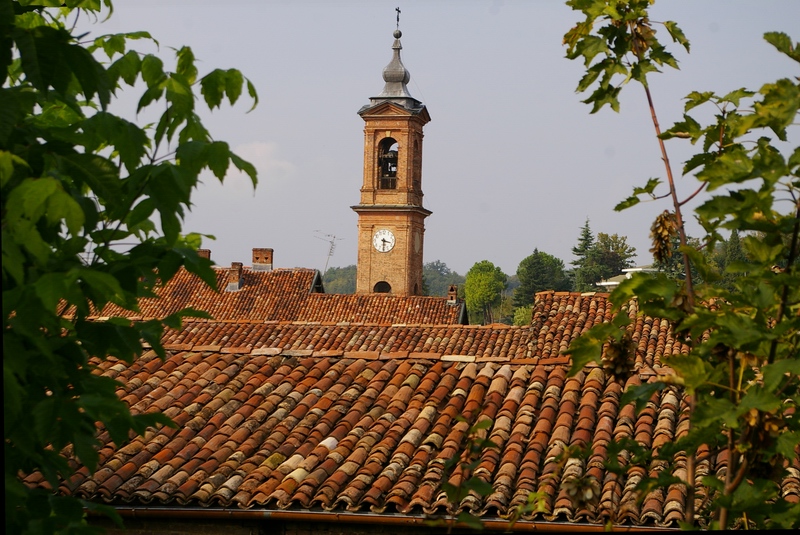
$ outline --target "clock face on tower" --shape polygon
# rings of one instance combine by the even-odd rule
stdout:
[[[373,239],[373,245],[378,252],[385,253],[391,251],[395,244],[395,236],[389,229],[382,229],[375,232]]]

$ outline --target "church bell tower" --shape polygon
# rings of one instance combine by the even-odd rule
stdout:
[[[407,88],[410,77],[400,58],[402,33],[398,30],[394,31],[393,58],[383,71],[384,90],[358,111],[365,122],[364,135],[364,171],[359,204],[351,207],[358,215],[358,253],[356,294],[385,293],[401,296],[422,295],[422,280],[424,220],[431,212],[422,207],[422,160],[423,126],[431,120],[425,105],[410,95]]]

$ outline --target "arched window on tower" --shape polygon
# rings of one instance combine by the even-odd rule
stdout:
[[[389,283],[385,281],[379,281],[374,285],[373,290],[374,293],[391,293],[391,287]]]
[[[397,183],[398,147],[396,140],[392,138],[384,138],[379,144],[378,156],[379,174],[379,189],[396,189]]]

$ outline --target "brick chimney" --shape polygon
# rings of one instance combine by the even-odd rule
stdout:
[[[198,249],[197,251],[198,257],[210,260],[211,256],[211,250],[209,249]]]
[[[242,262],[232,262],[230,270],[228,272],[226,292],[234,292],[240,290],[242,286],[243,282],[242,274],[243,266]]]
[[[453,305],[457,303],[458,297],[458,286],[454,284],[451,284],[448,289],[448,293],[447,297],[448,297],[447,303]]]
[[[273,248],[252,248],[252,269],[255,271],[271,271],[273,268]]]

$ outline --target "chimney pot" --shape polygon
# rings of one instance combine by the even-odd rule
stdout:
[[[449,286],[448,291],[448,304],[454,304],[457,302],[458,294],[458,286],[454,284],[453,284]]]
[[[226,292],[232,292],[240,290],[243,282],[242,276],[243,264],[240,262],[232,262],[230,270],[229,269],[228,274]]]
[[[198,248],[197,253],[200,258],[202,258],[210,260],[211,256],[211,250],[209,249],[199,249]]]
[[[273,248],[252,248],[252,269],[255,271],[271,271],[273,268]]]

